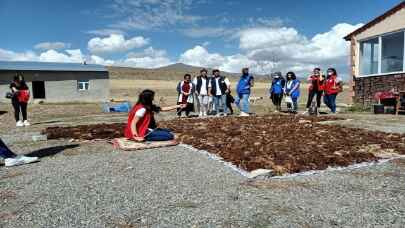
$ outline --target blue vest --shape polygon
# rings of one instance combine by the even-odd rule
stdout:
[[[253,80],[253,76],[251,75],[242,75],[238,83],[237,88],[237,93],[240,94],[250,94],[251,82]]]
[[[298,98],[300,95],[300,81],[298,79],[294,79],[292,83],[291,88],[287,88],[287,86],[288,82],[286,82],[285,90],[287,93],[291,91],[291,89],[293,89],[298,83],[298,85],[297,89],[292,92],[291,97],[294,98]]]
[[[284,85],[283,84],[283,80],[281,79],[276,79],[272,82],[271,93],[276,94],[281,94],[283,93],[283,89]]]

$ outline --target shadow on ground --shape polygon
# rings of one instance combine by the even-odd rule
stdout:
[[[52,156],[60,153],[68,149],[73,149],[79,147],[79,145],[78,144],[74,144],[72,145],[58,146],[45,148],[34,151],[26,155],[32,157],[37,157],[41,158],[43,157]]]

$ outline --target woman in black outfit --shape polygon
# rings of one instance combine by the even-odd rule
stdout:
[[[15,114],[16,126],[18,127],[29,126],[30,124],[27,119],[27,108],[29,96],[29,89],[22,75],[15,75],[13,81],[10,85],[10,88],[13,95],[11,99]],[[23,119],[21,122],[20,118],[20,112],[21,112]]]

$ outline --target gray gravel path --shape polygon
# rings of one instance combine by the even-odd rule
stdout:
[[[209,160],[206,156],[179,146],[166,148],[133,152],[113,151],[110,145],[103,143],[92,144],[87,143],[75,148],[69,148],[54,156],[43,158],[40,163],[13,168],[0,167],[0,227],[404,227],[405,221],[405,160],[353,170],[327,172],[323,174],[268,181],[250,181],[215,161]],[[46,146],[67,145],[61,141],[49,141]],[[45,147],[44,142],[32,145],[33,150]]]

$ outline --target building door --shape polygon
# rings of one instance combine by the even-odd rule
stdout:
[[[33,81],[32,84],[33,98],[36,99],[45,99],[45,82],[43,81]]]

